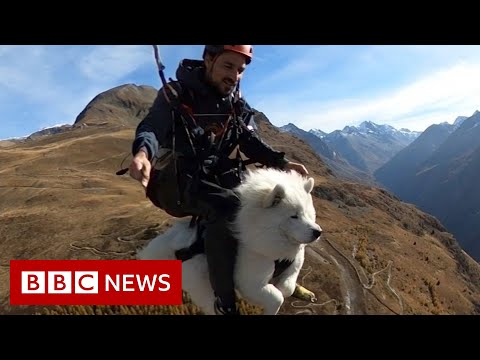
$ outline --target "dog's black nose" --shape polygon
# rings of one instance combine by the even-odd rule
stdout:
[[[313,238],[316,239],[321,236],[322,232],[321,230],[313,229]]]

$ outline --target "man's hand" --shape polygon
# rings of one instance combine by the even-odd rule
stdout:
[[[302,175],[308,175],[308,172],[304,165],[302,164],[292,162],[288,162],[285,166],[285,169],[288,170],[293,170],[297,172]]]
[[[146,189],[149,181],[151,168],[151,164],[149,160],[145,151],[140,150],[135,156],[132,160],[129,169],[129,173],[132,178],[136,180],[141,182],[142,186]]]

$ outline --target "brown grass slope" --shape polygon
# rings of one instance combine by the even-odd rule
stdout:
[[[82,118],[97,126],[78,127],[71,131],[47,136],[0,149],[0,313],[120,314],[197,314],[198,310],[185,300],[186,304],[178,307],[9,307],[9,272],[8,263],[10,259],[131,259],[137,250],[176,221],[148,202],[138,183],[128,177],[114,175],[125,156],[127,165],[135,126],[124,121],[124,113],[140,113],[143,106],[154,99],[130,102],[126,110],[117,104],[118,116],[105,110],[114,107],[109,101],[117,98],[124,87],[114,88],[94,106],[95,116],[85,111]],[[325,231],[322,240],[308,249],[305,265],[298,282],[317,294],[317,302],[309,303],[293,298],[286,301],[281,310],[282,314],[476,314],[480,312],[480,266],[459,249],[455,239],[432,217],[376,188],[341,181],[335,177],[308,145],[299,139],[279,131],[259,112],[259,127],[263,138],[274,147],[287,153],[288,158],[305,164],[316,181],[315,199],[318,221]],[[243,303],[242,313],[258,313],[258,309]]]

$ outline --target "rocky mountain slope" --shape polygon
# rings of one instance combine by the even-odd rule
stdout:
[[[360,182],[374,184],[375,182],[373,176],[364,172],[353,166],[338,153],[331,148],[323,139],[326,134],[319,130],[309,131],[308,132],[299,128],[294,124],[290,123],[279,128],[282,132],[287,132],[305,141],[320,157],[325,164],[331,169],[333,173],[344,179]]]
[[[480,112],[476,111],[470,118],[459,117],[453,125],[446,123],[431,126],[416,140],[375,173],[376,178],[387,188],[405,201],[415,204],[423,210],[435,216],[456,236],[462,247],[473,257],[480,261],[480,192],[477,179],[480,174]]]
[[[323,137],[323,140],[333,149],[349,162],[353,166],[361,171],[371,174],[395,155],[399,151],[412,142],[419,134],[418,132],[412,132],[408,130],[398,130],[389,125],[379,125],[369,121],[365,121],[358,126],[347,126],[342,130],[337,130]]]

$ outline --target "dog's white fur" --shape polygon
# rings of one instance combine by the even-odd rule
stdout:
[[[232,227],[239,242],[235,271],[235,282],[238,295],[250,303],[262,307],[265,314],[272,315],[277,314],[286,297],[290,297],[294,292],[298,276],[304,262],[304,249],[306,245],[319,239],[321,228],[316,222],[316,214],[311,195],[314,184],[313,178],[306,178],[293,171],[289,172],[271,169],[258,169],[247,173],[244,182],[236,189],[242,202]],[[214,314],[214,295],[209,280],[206,258],[204,254],[200,254],[182,263],[182,280],[183,288],[190,296],[193,302],[206,314]],[[195,230],[188,227],[189,219],[182,219],[167,231],[154,239],[138,253],[137,258],[146,260],[175,259],[174,251],[190,246],[195,240]],[[273,280],[274,261],[285,259],[294,261],[286,270]]]

